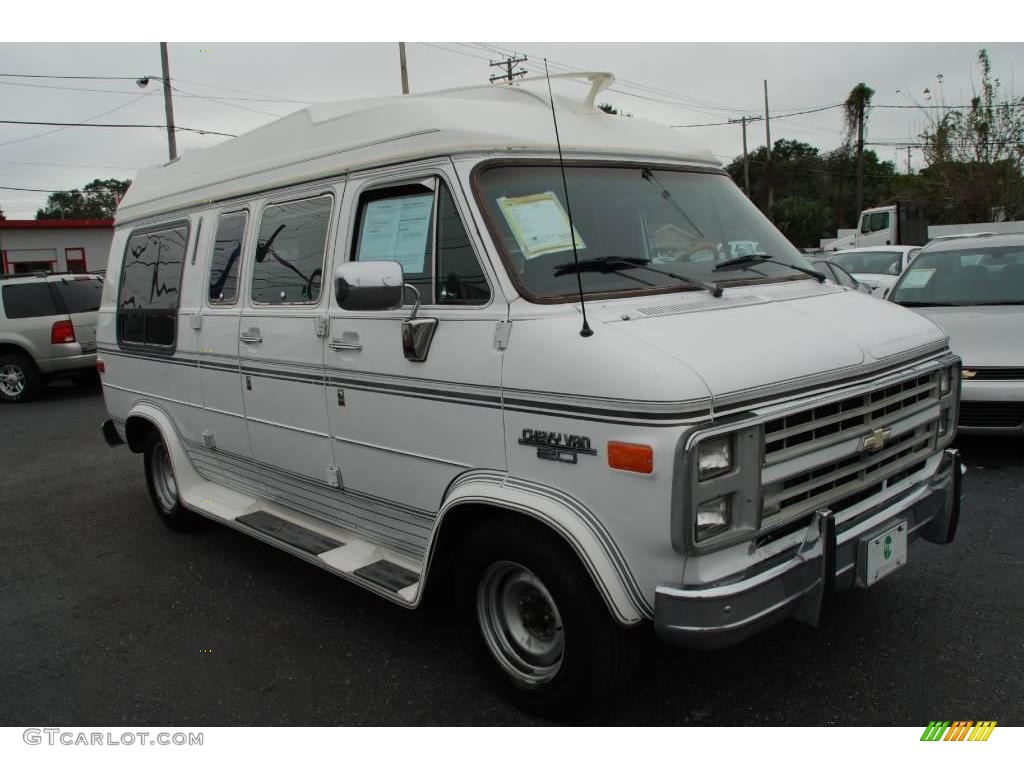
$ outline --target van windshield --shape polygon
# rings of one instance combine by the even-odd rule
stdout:
[[[623,292],[701,289],[667,273],[724,285],[733,281],[807,279],[784,265],[811,266],[727,176],[715,173],[614,166],[591,167],[575,165],[565,167],[571,212],[567,209],[559,166],[539,165],[490,166],[479,173],[477,184],[493,235],[517,284],[528,298],[547,300],[570,299],[579,294],[567,214],[571,213],[579,261],[608,260],[615,268],[584,270],[580,276],[585,294],[612,295]],[[767,254],[784,264],[757,263],[741,270],[713,271],[717,263],[752,253]]]
[[[892,291],[891,301],[908,306],[946,305],[951,306],[997,304],[1024,304],[1024,246],[971,248],[922,253],[911,265]]]

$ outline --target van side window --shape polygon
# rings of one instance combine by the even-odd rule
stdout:
[[[210,303],[233,304],[237,298],[238,276],[244,235],[248,217],[245,211],[225,214],[220,217],[215,237],[209,275],[208,296]]]
[[[486,304],[490,296],[489,287],[448,188],[442,183],[439,192],[437,251],[437,279],[435,300],[437,304],[475,305]]]
[[[331,194],[267,206],[262,213],[253,270],[251,297],[254,302],[269,304],[296,303],[316,303],[320,297],[326,243],[333,200]]]
[[[182,223],[132,235],[128,241],[121,278],[117,312],[118,338],[120,342],[168,347],[172,347],[176,340],[177,314],[180,298],[181,280],[189,234],[187,223]]]
[[[421,183],[368,191],[361,196],[352,259],[367,261],[395,261],[402,265],[405,282],[417,286],[424,304],[451,305],[477,305],[487,303],[490,295],[486,280],[450,192],[439,179],[435,189]]]
[[[434,190],[425,185],[413,184],[366,192],[361,197],[352,259],[364,261],[396,261],[402,266],[405,282],[416,286],[424,303],[431,303],[433,272],[431,248],[431,232],[433,225]]]

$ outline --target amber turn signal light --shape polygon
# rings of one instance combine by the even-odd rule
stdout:
[[[648,445],[609,441],[608,446],[608,464],[610,468],[647,474],[653,473],[653,449]]]

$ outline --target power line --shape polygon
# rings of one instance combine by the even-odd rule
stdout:
[[[158,128],[164,130],[168,129],[166,125],[140,124],[84,123],[62,122],[36,121],[4,120],[0,120],[0,124],[29,125],[72,127],[115,128]],[[173,130],[197,133],[203,135],[207,134],[235,138],[236,134],[225,133],[221,132],[179,126],[175,126]]]
[[[0,186],[0,189],[14,191],[18,191],[38,193],[53,193],[58,192],[63,190],[36,189],[30,188],[25,188],[5,186]]]
[[[311,102],[305,100],[271,96],[267,94],[236,89],[176,77],[178,81],[215,89],[239,93],[246,93],[259,98],[233,97],[218,97],[226,100],[237,101],[272,102],[306,104]],[[56,79],[87,80],[122,80],[137,81],[142,78],[132,77],[76,76],[0,73],[0,77]],[[9,85],[19,85],[25,87],[45,88],[89,92],[130,94],[134,92],[103,89],[96,89],[68,86],[62,86],[22,83],[3,83]],[[181,92],[191,98],[214,98],[203,94],[189,94]],[[161,79],[151,75],[146,77],[153,79]]]
[[[152,94],[142,94],[119,105],[113,108],[92,116],[85,118],[80,122],[87,123],[113,113],[151,95]],[[16,139],[0,142],[0,146],[5,146],[51,135],[66,129],[64,126],[51,131],[46,131],[42,133]]]
[[[798,115],[815,113],[838,108],[843,104],[833,104],[820,107],[793,112],[777,116],[772,116],[775,120],[784,119]],[[668,127],[677,128],[707,127],[723,125],[728,125],[733,121],[724,121],[726,122],[682,125],[671,125]]]

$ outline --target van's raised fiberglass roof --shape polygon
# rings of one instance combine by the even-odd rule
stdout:
[[[120,224],[216,200],[223,200],[381,164],[438,156],[482,152],[554,152],[556,147],[546,81],[539,77],[509,85],[485,85],[428,93],[313,105],[209,149],[190,150],[166,165],[140,170],[119,207],[116,221]],[[574,73],[551,79],[590,80],[589,92],[582,100],[556,95],[554,99],[564,154],[597,154],[667,159],[714,167],[721,164],[707,152],[690,152],[681,148],[680,134],[666,126],[639,119],[608,115],[594,107],[594,97],[614,79],[607,73]]]

